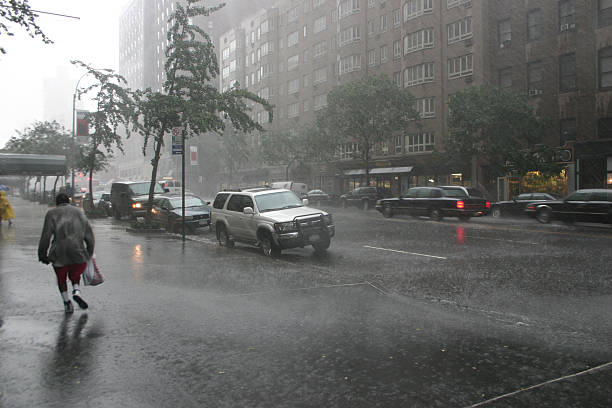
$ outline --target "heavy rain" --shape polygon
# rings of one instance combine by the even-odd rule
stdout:
[[[208,0],[0,0],[0,79],[2,84],[0,141],[0,407],[187,407],[608,407],[612,405],[612,122],[608,107],[612,85],[612,2],[601,0],[229,0],[224,4]]]

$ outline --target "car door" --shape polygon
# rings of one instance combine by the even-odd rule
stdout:
[[[430,204],[429,201],[430,193],[430,189],[425,187],[417,189],[416,193],[416,197],[413,202],[413,213],[416,215],[429,215],[430,210],[429,208]]]
[[[607,222],[610,209],[611,209],[612,204],[609,199],[609,195],[612,195],[612,191],[608,192],[604,190],[591,191],[588,197],[588,201],[582,214],[580,214],[579,219],[586,222]]]
[[[588,192],[579,190],[571,194],[563,200],[562,204],[553,208],[553,214],[557,219],[572,221],[577,220],[575,221],[583,220],[588,204]]]
[[[506,212],[511,215],[521,215],[523,212],[526,206],[533,198],[533,194],[529,193],[520,194],[513,199],[512,202],[509,202],[507,208],[505,208]]]
[[[236,240],[249,241],[253,239],[253,234],[249,233],[249,228],[250,222],[253,218],[253,215],[247,215],[243,213],[244,208],[249,207],[254,208],[254,205],[250,196],[243,194],[235,194],[231,196],[227,205],[227,220],[231,234]]]
[[[410,214],[412,210],[413,203],[416,196],[416,188],[411,188],[404,194],[399,197],[398,202],[397,209],[398,213],[403,214]]]

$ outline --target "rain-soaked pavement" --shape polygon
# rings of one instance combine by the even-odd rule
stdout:
[[[256,249],[238,245],[234,250],[218,247],[209,231],[191,237],[184,244],[172,235],[145,236],[126,232],[127,223],[108,219],[91,220],[97,237],[96,256],[107,281],[101,286],[83,289],[91,308],[65,317],[50,267],[37,263],[36,249],[46,207],[12,198],[19,219],[12,228],[3,223],[0,232],[0,407],[9,407],[595,407],[612,407],[612,227],[592,225],[540,225],[531,220],[495,220],[488,218],[462,222],[451,219],[438,223],[423,219],[399,218],[385,219],[375,212],[333,208],[338,234],[326,256],[316,256],[310,248],[285,251],[279,259],[264,258]]]

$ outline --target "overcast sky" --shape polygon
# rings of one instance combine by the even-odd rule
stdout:
[[[66,111],[64,117],[69,119],[66,126],[70,127],[72,96],[77,81],[83,72],[73,67],[69,61],[76,59],[89,63],[98,68],[118,69],[118,23],[121,12],[131,0],[29,0],[31,9],[80,17],[76,19],[40,14],[37,21],[45,34],[53,40],[55,44],[44,44],[39,37],[31,39],[22,28],[12,26],[15,37],[0,36],[0,42],[8,53],[0,56],[0,149],[17,130],[21,130],[35,121],[49,119],[43,117],[44,79],[66,76],[69,89],[57,102],[56,110]],[[59,80],[55,84],[63,84]]]

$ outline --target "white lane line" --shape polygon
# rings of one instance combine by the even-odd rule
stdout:
[[[261,291],[257,292],[239,293],[223,295],[222,297],[241,297],[254,296],[266,294],[270,294],[288,292],[306,291],[322,289],[338,288],[342,287],[361,286],[374,286],[368,282],[358,282],[356,283],[336,284],[308,287],[294,288],[290,288],[281,290]]]
[[[504,242],[518,243],[534,245],[538,245],[540,243],[535,242],[523,241],[512,240],[496,238],[480,237],[473,236],[469,235],[465,235],[466,238],[478,239],[487,240],[503,241]]]
[[[466,408],[473,408],[485,405],[498,400],[540,387],[549,384],[591,373],[602,370],[607,368],[612,367],[612,361],[604,364],[576,373],[550,380],[537,384],[528,387],[522,388],[516,391],[498,396],[475,404],[469,406]]]
[[[410,252],[404,251],[385,248],[376,247],[365,245],[364,244],[364,248],[374,249],[379,250],[393,252],[397,253],[413,255],[426,257],[440,259],[446,260],[448,258],[439,256],[425,254]]]

